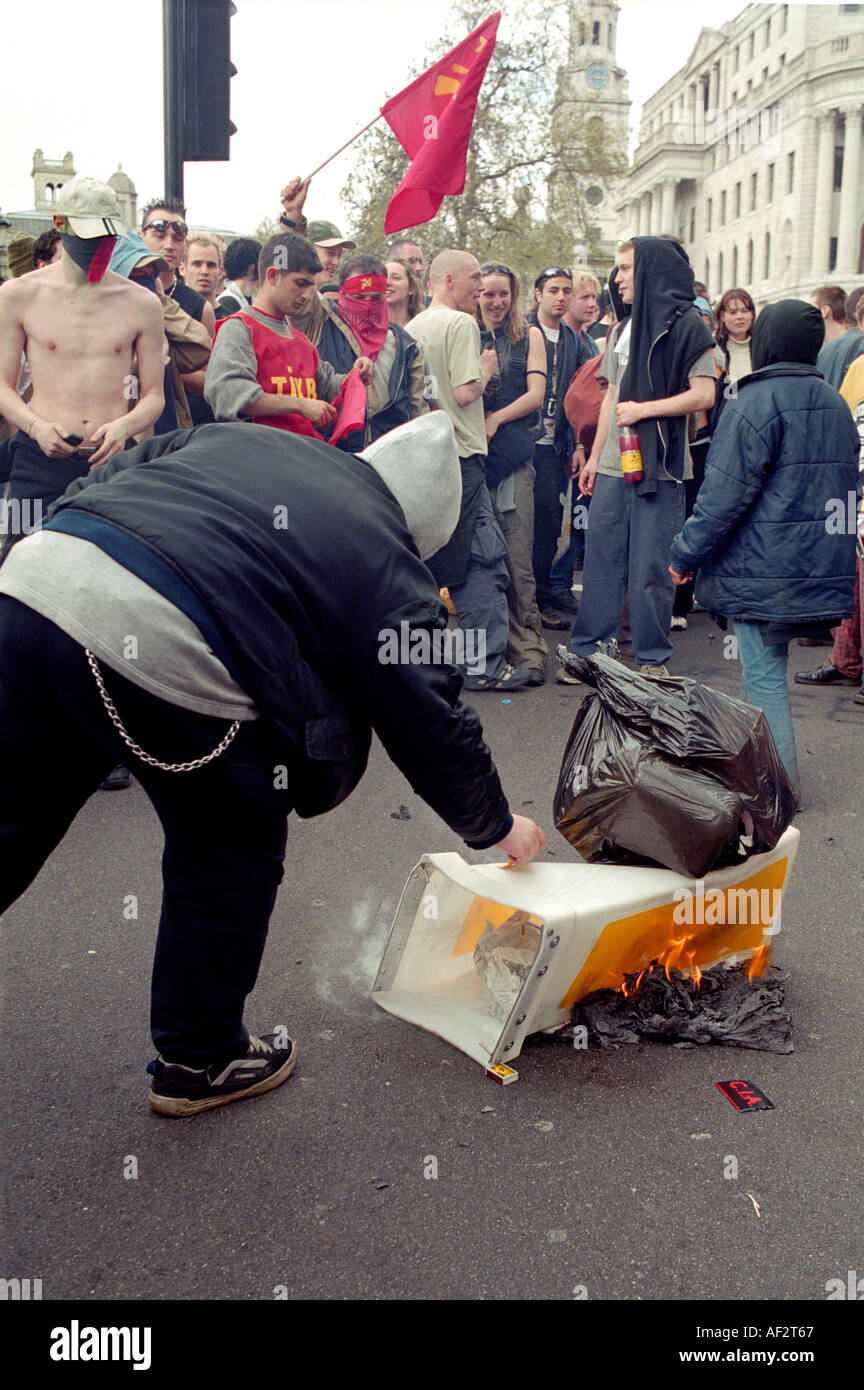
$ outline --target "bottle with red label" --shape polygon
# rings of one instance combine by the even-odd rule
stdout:
[[[624,480],[629,483],[640,483],[644,478],[644,474],[639,436],[635,425],[631,426],[622,426],[619,433],[619,446],[621,457]]]

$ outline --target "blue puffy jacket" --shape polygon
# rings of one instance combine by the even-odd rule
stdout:
[[[705,476],[692,514],[671,546],[671,567],[679,573],[697,572],[696,597],[707,610],[747,621],[805,621],[852,615],[856,543],[854,529],[838,525],[837,517],[849,513],[848,498],[856,492],[859,440],[848,404],[825,381],[813,365],[780,362],[739,380],[737,397],[726,404],[707,454]]]

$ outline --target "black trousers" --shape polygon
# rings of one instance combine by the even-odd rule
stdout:
[[[568,483],[565,460],[553,447],[538,445],[534,453],[535,482],[534,487],[534,522],[533,563],[538,607],[542,610],[553,608],[556,594],[569,594],[572,584],[576,549],[573,531],[560,582],[556,587],[553,581],[553,562],[562,527],[564,516],[561,498],[566,495]]]
[[[3,510],[2,541],[2,557],[23,536],[41,529],[49,508],[77,478],[86,476],[90,469],[90,457],[76,454],[58,459],[50,458],[21,430],[4,443],[0,468],[0,484],[9,481],[8,498]],[[123,448],[128,449],[135,447],[135,440],[130,438]]]
[[[283,867],[290,800],[271,727],[262,719],[243,723],[229,748],[205,768],[179,774],[153,769],[132,754],[108,718],[83,648],[49,621],[9,596],[0,595],[0,913],[27,889],[85,802],[120,760],[134,772],[156,810],[164,832],[162,904],[152,978],[151,1027],[154,1044],[167,1060],[198,1067],[240,1056],[249,1037],[243,1025],[244,1000],[255,984]],[[164,762],[185,762],[201,757],[217,745],[229,727],[227,721],[190,712],[160,700],[100,663],[105,685],[130,736],[150,755]]]
[[[472,455],[460,459],[462,479],[462,491],[460,513],[455,530],[446,544],[425,562],[439,587],[458,586],[464,583],[471,563],[471,551],[485,479],[485,457],[481,455]]]

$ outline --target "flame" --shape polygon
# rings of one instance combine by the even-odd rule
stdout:
[[[702,972],[696,962],[697,950],[697,938],[695,934],[672,938],[661,952],[652,960],[651,965],[643,967],[631,986],[626,976],[622,980],[620,989],[625,998],[631,998],[637,993],[645,976],[655,965],[665,971],[667,980],[672,981],[672,971],[677,970],[693,979],[695,990],[701,986]]]
[[[761,945],[747,964],[744,971],[751,980],[757,976],[761,977],[765,972],[770,956],[770,942],[766,940]]]
[[[626,998],[630,998],[638,992],[641,982],[649,967],[643,967],[639,973],[632,988],[628,988],[627,977],[623,977],[621,985],[621,991]]]
[[[691,979],[695,990],[700,989],[703,973],[696,962],[697,952],[697,937],[694,935],[671,938],[665,947],[654,957],[649,965],[642,967],[637,976],[623,976],[619,988],[624,997],[629,999],[637,994],[644,979],[655,968],[664,970],[667,980],[672,981],[672,971],[676,970]],[[744,967],[748,978],[762,977],[770,960],[771,943],[766,938]]]

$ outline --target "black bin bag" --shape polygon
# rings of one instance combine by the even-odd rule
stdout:
[[[694,878],[773,848],[791,821],[798,803],[761,711],[686,677],[645,678],[603,654],[582,659],[558,647],[563,664],[593,689],[578,710],[563,759],[553,804],[556,827],[588,862],[660,865]]]

